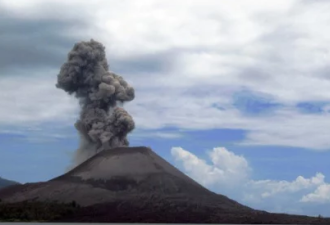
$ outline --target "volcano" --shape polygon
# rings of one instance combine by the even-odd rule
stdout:
[[[70,171],[47,182],[33,183],[9,187],[0,191],[0,198],[4,203],[31,202],[57,202],[66,203],[75,202],[82,207],[73,214],[62,218],[58,221],[77,222],[169,222],[218,223],[227,222],[240,223],[245,222],[249,223],[258,221],[271,223],[270,218],[278,223],[282,221],[286,223],[305,221],[308,217],[273,214],[252,209],[226,197],[210,191],[186,175],[166,161],[149,148],[143,147],[121,147],[102,151]],[[313,222],[316,218],[311,218],[308,222]]]
[[[37,201],[47,201],[70,202],[74,201],[82,206],[88,206],[120,199],[129,199],[133,197],[150,196],[162,198],[168,197],[180,199],[182,197],[190,197],[194,199],[204,200],[213,199],[215,194],[202,186],[166,161],[149,148],[143,147],[120,147],[103,151],[83,163],[70,171],[47,182],[34,183],[22,185],[17,185],[12,188],[8,188],[0,192],[0,198],[6,202]],[[227,209],[241,207],[242,209],[249,210],[249,208],[241,205],[224,196],[216,195],[221,198],[222,205]]]

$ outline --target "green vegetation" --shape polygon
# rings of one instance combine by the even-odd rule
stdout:
[[[8,203],[0,203],[0,222],[20,222],[37,221],[39,222],[52,221],[72,214],[81,207],[74,201],[67,204],[62,203],[50,202],[30,202]]]

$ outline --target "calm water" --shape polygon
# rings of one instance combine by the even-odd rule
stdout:
[[[62,225],[85,225],[89,224],[94,225],[103,225],[106,223],[60,223]],[[9,223],[6,222],[2,223],[0,222],[1,225],[16,225],[14,224],[21,225],[40,225],[41,223]],[[150,223],[145,223],[147,224],[141,223],[142,224],[136,223],[131,223],[132,225],[153,225]],[[43,224],[48,225],[59,225],[59,223],[42,223]],[[122,225],[125,223],[117,223],[118,225]],[[178,225],[187,225],[185,224],[175,224]],[[238,224],[229,224],[232,225],[240,225]],[[220,224],[223,225],[230,225],[228,224]],[[271,224],[274,225],[280,225],[278,224]],[[114,223],[112,224],[116,225],[116,223]],[[126,223],[129,225],[130,223]],[[160,224],[156,224],[154,225],[158,225]],[[245,224],[248,225],[250,224]],[[207,225],[206,223],[205,225]]]

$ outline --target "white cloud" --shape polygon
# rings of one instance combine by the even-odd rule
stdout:
[[[82,37],[93,37],[103,43],[107,48],[108,58],[112,67],[117,67],[111,62],[123,63],[122,70],[127,71],[123,76],[137,89],[136,99],[126,106],[135,119],[138,127],[142,129],[156,129],[168,126],[191,129],[234,128],[248,130],[247,139],[241,144],[258,145],[279,145],[308,148],[318,150],[330,150],[330,142],[327,133],[330,126],[329,114],[311,115],[302,114],[293,107],[295,103],[303,101],[330,101],[330,80],[326,77],[328,73],[330,31],[328,25],[330,4],[326,1],[315,3],[304,1],[234,1],[209,1],[206,5],[202,0],[186,1],[160,1],[142,0],[137,3],[130,1],[47,1],[33,0],[5,1],[1,2],[18,16],[29,18],[58,18],[58,12],[62,12],[61,18],[72,18],[81,14],[94,27],[78,34]],[[0,107],[6,109],[1,113],[0,124],[21,122],[28,123],[69,120],[73,123],[73,119],[77,114],[73,106],[76,102],[54,87],[55,81],[47,78],[41,79],[29,75],[26,79],[27,85],[23,88],[25,95],[16,94],[17,84],[15,78],[1,78],[0,82],[6,87],[6,96]],[[269,95],[277,102],[286,106],[269,116],[252,118],[243,115],[232,106],[232,95],[243,88]],[[150,56],[139,72],[135,72],[136,67],[129,65],[131,59],[142,61],[144,56]],[[151,59],[159,57],[160,69]],[[211,105],[221,105],[226,110],[218,110]],[[153,72],[148,71],[148,65],[157,67]],[[168,56],[162,60],[163,53]],[[37,105],[32,102],[36,99]],[[15,105],[15,100],[20,103]]]
[[[313,203],[323,203],[330,202],[330,184],[323,184],[319,186],[318,186],[316,190],[312,193],[310,193],[306,195],[303,196],[300,201],[302,202]]]
[[[76,100],[55,88],[55,77],[51,79],[49,77],[43,77],[36,73],[32,78],[28,77],[28,74],[22,72],[22,76],[17,75],[12,77],[2,76],[0,78],[0,87],[1,85],[0,94],[1,98],[0,105],[0,124],[3,126],[7,126],[11,125],[16,126],[31,127],[43,123],[53,123],[55,127],[60,121],[63,125],[69,121],[71,126],[78,114],[78,104]]]
[[[313,215],[330,215],[330,212],[324,211],[324,205],[314,205],[312,210],[310,203],[323,203],[330,207],[330,197],[329,199],[330,184],[325,182],[325,176],[321,173],[315,173],[317,174],[309,179],[299,175],[294,181],[278,180],[255,180],[251,178],[250,173],[252,171],[248,162],[243,156],[239,156],[224,148],[215,148],[207,154],[210,159],[209,163],[190,152],[180,147],[173,147],[171,151],[173,157],[180,168],[186,173],[194,179],[214,191],[223,194],[227,195],[231,198],[255,208],[276,212],[293,213]]]
[[[170,139],[175,139],[182,138],[183,136],[180,132],[176,131],[174,132],[156,131],[152,131],[146,130],[148,131],[142,130],[134,130],[133,132],[128,135],[133,139],[138,139],[153,138]]]
[[[251,170],[249,167],[247,162],[245,158],[241,156],[238,156],[229,151],[224,148],[215,148],[208,153],[212,164],[209,164],[205,161],[199,158],[195,155],[188,151],[180,147],[175,147],[171,149],[171,153],[175,160],[182,163],[183,169],[188,173],[195,179],[200,182],[204,185],[209,186],[213,186],[215,185],[232,187],[247,179]]]
[[[299,176],[294,180],[290,182],[291,181],[285,181],[263,180],[256,180],[258,181],[252,180],[250,181],[245,185],[250,186],[254,189],[257,189],[261,191],[261,193],[257,193],[258,197],[261,197],[265,199],[268,198],[284,193],[284,194],[295,193],[305,189],[313,188],[318,187],[323,184],[324,184],[324,180],[325,176],[321,173],[317,173],[314,177],[310,178],[310,179]]]

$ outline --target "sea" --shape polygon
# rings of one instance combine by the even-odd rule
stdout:
[[[29,223],[25,222],[20,223],[16,222],[0,222],[1,225],[16,225],[14,224],[21,225],[40,225],[41,223],[33,222]],[[60,223],[62,225],[99,225],[103,225],[107,223]],[[153,225],[152,223],[110,223],[108,224],[121,225],[126,225],[124,224],[131,225]],[[44,225],[59,225],[59,223],[42,223]],[[238,224],[220,224],[223,225],[240,225]],[[189,224],[174,224],[177,225],[191,225]],[[159,223],[155,224],[154,225],[162,225]],[[244,224],[247,225],[253,225],[251,224]],[[280,225],[278,224],[271,224],[274,225]],[[208,225],[206,224],[200,224],[203,225]],[[281,225],[283,225],[282,223]]]

